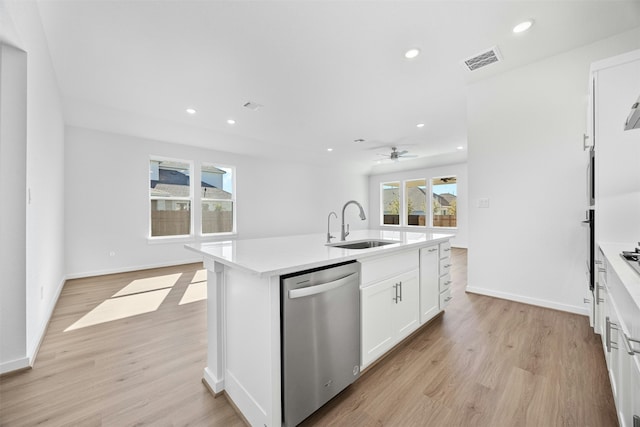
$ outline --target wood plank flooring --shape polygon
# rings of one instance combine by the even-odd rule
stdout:
[[[617,420],[599,337],[593,334],[585,317],[472,294],[466,294],[466,250],[453,249],[453,299],[443,316],[424,328],[304,422],[305,426],[616,426]],[[180,304],[186,291],[200,281],[201,264],[188,265],[67,281],[32,370],[0,378],[0,426],[142,426],[237,426],[244,425],[224,396],[213,398],[201,382],[206,359],[206,308],[203,300]],[[127,297],[148,298],[148,312],[106,322],[107,318],[127,315]],[[179,275],[174,285],[166,285],[169,275]],[[149,279],[162,276],[164,280]]]

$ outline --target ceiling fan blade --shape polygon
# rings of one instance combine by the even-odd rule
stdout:
[[[400,157],[405,158],[415,158],[420,156],[417,155],[400,155]]]
[[[402,150],[404,151],[397,152],[398,157],[399,156],[402,156],[408,153],[408,151],[406,150]]]

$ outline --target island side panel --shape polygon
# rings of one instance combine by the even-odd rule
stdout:
[[[207,338],[208,342],[207,359],[207,365],[204,370],[204,375],[203,379],[213,392],[217,394],[224,390],[224,308],[224,265],[214,261],[213,259],[207,258],[204,261],[207,272]]]
[[[225,268],[225,325],[226,329],[225,340],[225,391],[252,426],[281,426],[280,391],[280,305],[279,278],[261,277],[234,268]]]

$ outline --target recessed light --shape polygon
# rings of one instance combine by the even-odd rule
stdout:
[[[426,125],[424,123],[420,123],[416,125],[416,127],[421,128],[422,128]]]
[[[233,119],[228,119],[227,122],[229,125],[233,125],[237,122]]]
[[[516,33],[521,33],[526,31],[531,28],[533,24],[533,20],[527,20],[525,21],[520,23],[513,28],[513,32]]]
[[[197,111],[195,109],[191,108],[188,108],[184,111],[189,114],[192,115],[196,114]]]
[[[420,54],[420,50],[417,48],[413,48],[408,50],[407,50],[404,55],[406,59],[411,59],[415,58]]]
[[[457,148],[458,150],[462,150],[465,148],[462,146],[458,146]]]
[[[327,148],[328,153],[329,152],[332,152],[333,150],[333,148]]]

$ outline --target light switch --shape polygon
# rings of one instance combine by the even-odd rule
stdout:
[[[477,204],[478,208],[489,208],[489,198],[479,198]]]

